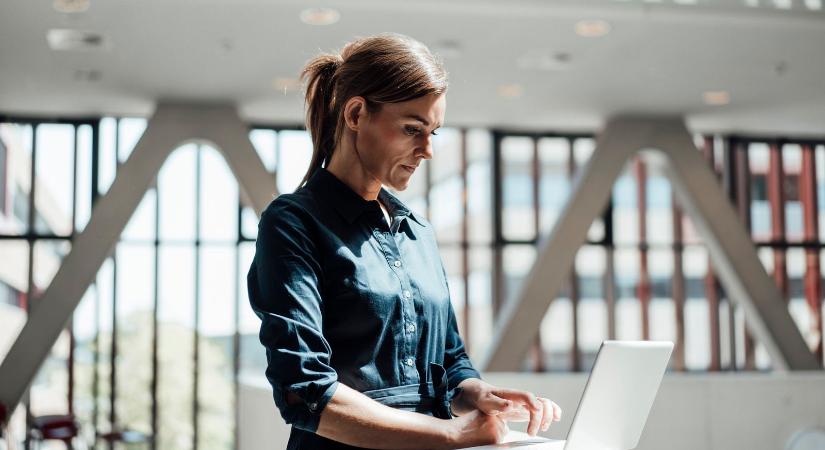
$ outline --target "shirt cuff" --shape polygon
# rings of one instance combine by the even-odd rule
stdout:
[[[291,405],[286,404],[285,398],[282,400],[282,404],[278,405],[282,416],[287,424],[291,424],[296,428],[310,432],[315,433],[320,423],[320,417],[322,412],[333,396],[339,383],[338,381],[334,381],[316,395],[305,398],[303,402],[296,403]]]

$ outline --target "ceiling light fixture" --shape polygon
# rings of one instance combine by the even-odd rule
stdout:
[[[47,32],[47,41],[51,49],[57,51],[82,51],[99,50],[108,46],[109,42],[100,34],[92,31],[68,29],[52,29]]]
[[[497,87],[497,93],[500,97],[505,98],[517,98],[522,96],[524,91],[523,87],[519,84],[504,84]]]
[[[705,103],[709,105],[727,105],[730,101],[730,94],[726,91],[705,91],[702,96]]]
[[[338,22],[340,19],[340,13],[336,10],[329,8],[308,8],[301,11],[300,16],[301,21],[307,24],[320,26],[325,25],[331,25]]]
[[[601,37],[607,34],[611,31],[611,25],[606,21],[598,19],[592,20],[582,20],[576,23],[575,28],[576,34],[583,37]]]

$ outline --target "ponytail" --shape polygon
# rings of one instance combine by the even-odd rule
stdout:
[[[313,152],[309,167],[299,186],[303,186],[317,169],[328,163],[337,141],[336,136],[337,120],[336,105],[333,104],[336,78],[336,72],[342,61],[340,55],[320,55],[308,62],[302,71],[301,78],[306,84],[305,100],[307,107],[306,125],[311,136],[313,147]]]

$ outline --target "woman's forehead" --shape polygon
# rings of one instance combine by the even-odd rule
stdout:
[[[434,95],[422,97],[404,102],[384,104],[385,111],[391,113],[395,118],[417,121],[426,126],[440,126],[443,121],[446,105],[446,96],[442,94],[437,96]]]

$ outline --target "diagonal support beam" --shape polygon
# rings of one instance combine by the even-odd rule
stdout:
[[[161,103],[148,123],[145,131],[128,159],[120,168],[116,178],[109,190],[97,203],[86,227],[72,242],[72,247],[46,291],[33,305],[25,325],[0,366],[0,409],[10,414],[20,400],[103,263],[113,250],[129,220],[170,154],[177,148],[188,141],[205,141],[213,145],[221,152],[239,183],[242,197],[260,214],[277,193],[274,178],[265,168],[248,137],[248,128],[238,117],[235,107],[230,105],[193,105]]]
[[[672,184],[677,197],[697,228],[719,273],[720,280],[732,300],[744,310],[749,331],[765,346],[776,370],[816,370],[822,368],[807,346],[788,312],[777,288],[759,261],[755,247],[748,232],[741,223],[714,175],[696,149],[682,119],[677,117],[661,118],[619,116],[610,120],[598,138],[596,148],[590,160],[576,180],[570,197],[548,238],[543,241],[535,263],[517,295],[504,305],[497,323],[490,351],[482,365],[485,371],[518,370],[531,344],[549,305],[567,280],[578,250],[585,242],[589,227],[602,212],[611,194],[612,188],[626,161],[641,151],[652,154],[654,164],[661,164]]]

